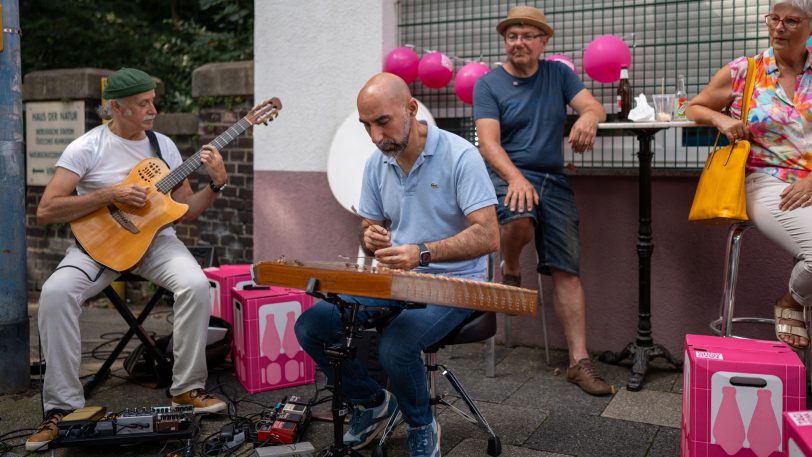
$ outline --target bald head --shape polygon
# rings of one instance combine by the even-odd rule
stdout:
[[[357,100],[359,107],[363,103],[368,103],[372,101],[379,101],[383,100],[403,106],[407,105],[411,99],[411,94],[409,89],[405,82],[399,77],[390,73],[383,72],[377,74],[368,80],[359,92]]]
[[[389,73],[379,73],[371,78],[360,91],[357,98],[357,107],[359,115],[359,120],[365,127],[372,140],[384,154],[393,158],[406,149],[409,143],[409,137],[416,122],[417,101],[412,98],[407,85],[400,77]]]

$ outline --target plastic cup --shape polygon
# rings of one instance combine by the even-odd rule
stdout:
[[[654,94],[653,99],[655,111],[655,121],[660,122],[664,122],[671,121],[674,107],[674,94]]]

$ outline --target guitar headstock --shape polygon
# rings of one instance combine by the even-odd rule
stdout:
[[[245,117],[250,122],[254,125],[262,123],[266,124],[274,119],[278,116],[278,112],[282,109],[281,101],[276,96],[253,107]]]

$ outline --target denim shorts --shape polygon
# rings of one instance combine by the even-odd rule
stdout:
[[[524,217],[533,217],[535,225],[535,241],[538,258],[537,272],[547,275],[551,274],[551,268],[579,275],[580,248],[579,243],[579,220],[573,193],[566,176],[562,174],[523,171],[523,175],[533,184],[540,197],[539,205],[535,205],[531,211],[512,211],[504,203],[508,187],[506,182],[492,171],[489,172],[497,195],[497,214],[500,225]]]

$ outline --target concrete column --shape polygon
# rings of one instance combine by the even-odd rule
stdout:
[[[5,87],[0,92],[0,174],[3,178],[0,182],[0,231],[0,279],[0,374],[0,394],[24,391],[29,386],[29,321],[27,313],[26,276],[25,211],[25,171],[24,164],[20,56],[19,10],[17,0],[3,0],[3,50],[0,54],[0,81],[5,82]]]

